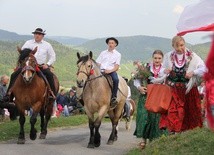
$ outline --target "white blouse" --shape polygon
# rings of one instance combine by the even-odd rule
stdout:
[[[164,72],[165,68],[163,66],[163,64],[158,75],[158,78],[154,78],[154,76],[152,81],[151,79],[151,82],[155,79],[161,78],[166,76],[166,74]],[[139,79],[134,79],[134,86],[138,89],[140,86],[141,88],[141,80]],[[153,74],[154,73],[152,65],[153,65],[151,62],[150,67],[151,65],[150,70]]]

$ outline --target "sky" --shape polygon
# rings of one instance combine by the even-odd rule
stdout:
[[[145,35],[172,38],[177,32],[176,25],[181,14],[185,6],[200,1],[198,0],[0,0],[0,29],[11,31],[20,34],[30,34],[35,28],[40,27],[46,30],[47,34],[51,36],[64,36],[81,37],[90,39],[113,36],[115,37],[122,36]],[[188,42],[193,43],[206,42],[207,33],[197,33],[195,34],[188,34],[185,38]]]

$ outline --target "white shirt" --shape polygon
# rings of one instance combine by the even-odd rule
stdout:
[[[37,51],[34,56],[35,56],[35,57],[37,61],[37,63],[41,65],[42,64],[52,65],[55,61],[56,60],[56,56],[54,51],[50,43],[47,42],[43,40],[40,42],[39,43],[37,42],[33,39],[34,40],[29,40],[25,42],[25,43],[22,47],[22,49],[26,49],[27,48],[33,50],[37,47],[38,47]]]
[[[139,79],[134,79],[134,86],[138,89],[141,85],[141,80]],[[164,70],[166,69],[162,66],[158,75],[158,78],[160,78],[164,76],[165,76]],[[152,67],[153,64],[150,64],[151,68],[150,66],[150,70],[153,74],[154,73],[153,69],[153,65]]]
[[[119,65],[120,65],[121,58],[121,54],[116,50],[115,49],[111,52],[107,50],[103,51],[102,51],[96,61],[98,63],[101,65],[100,68],[102,70],[110,70],[114,68],[116,64]]]

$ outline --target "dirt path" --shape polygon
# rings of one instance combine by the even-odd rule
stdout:
[[[72,128],[57,129],[49,132],[46,140],[42,140],[38,139],[32,142],[29,138],[26,138],[27,142],[23,145],[17,145],[15,140],[10,141],[6,142],[0,144],[0,154],[3,155],[119,155],[126,154],[126,152],[137,145],[140,139],[136,139],[133,135],[135,124],[133,121],[131,131],[126,131],[124,126],[124,122],[121,122],[120,125],[118,137],[118,141],[115,142],[114,145],[107,145],[106,143],[110,134],[111,128],[111,123],[102,123],[100,131],[102,137],[101,145],[99,148],[91,149],[87,149],[87,145],[89,138],[89,131],[88,126],[84,126]]]

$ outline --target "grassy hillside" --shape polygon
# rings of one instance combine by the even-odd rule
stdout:
[[[57,59],[56,63],[54,64],[55,68],[55,72],[59,79],[62,86],[70,87],[75,84],[76,79],[76,75],[77,69],[76,64],[77,58],[76,53],[82,51],[77,50],[54,41],[48,40],[53,46],[54,49],[56,53]],[[16,42],[0,41],[0,75],[5,74],[9,75],[12,73],[13,69],[16,65],[18,54],[16,50],[16,46],[20,46],[20,47],[25,43],[23,42]],[[128,77],[130,77],[130,73],[133,69],[132,64],[131,62],[127,62],[126,64],[122,64],[120,68],[120,75]]]
[[[211,131],[205,128],[201,128],[200,130],[199,128],[191,131],[189,131],[179,134],[171,136],[166,137],[162,137],[150,143],[143,151],[136,149],[134,149],[127,154],[128,155],[156,155],[210,155],[214,154],[214,146],[213,148],[214,142],[214,133]]]
[[[205,60],[206,60],[207,56],[207,55],[210,50],[211,43],[209,41],[208,43],[198,44],[191,47],[192,50],[196,52],[199,56]]]
[[[164,52],[166,52],[170,50],[171,49],[170,44],[171,46],[171,40],[169,39],[159,37],[145,36],[133,36],[129,37],[120,37],[116,38],[119,40],[119,45],[117,48],[119,52],[121,52],[122,55],[124,59],[129,60],[136,60],[140,59],[145,60],[149,58],[155,49],[160,49]],[[89,41],[80,46],[86,49],[94,51],[97,53],[98,53],[101,51],[106,49],[107,47],[105,43],[105,38],[100,38],[102,39],[97,39]]]
[[[52,44],[57,56],[57,60],[55,64],[54,65],[56,74],[62,83],[66,83],[67,86],[70,82],[70,85],[69,86],[74,83],[76,75],[76,63],[77,59],[76,54],[77,50],[71,48],[63,45],[54,41],[48,41]],[[10,75],[16,65],[18,54],[18,52],[16,52],[16,46],[19,45],[20,47],[22,46],[24,42],[10,42],[0,41],[0,75],[5,74]]]
[[[152,54],[154,50],[159,49],[163,51],[164,53],[168,52],[172,50],[171,43],[171,39],[149,36],[133,36],[129,37],[118,37],[119,42],[119,46],[117,47],[118,51],[122,53],[122,58],[125,60],[137,60],[148,61],[151,57]],[[79,47],[77,48],[82,49],[84,49],[88,51],[93,50],[98,56],[98,52],[99,53],[107,48],[107,46],[105,42],[105,38],[101,38],[99,39],[91,40],[83,44]],[[211,43],[208,43],[193,45],[187,43],[187,47],[191,49],[197,53],[204,59],[205,59],[209,50],[210,44]]]

